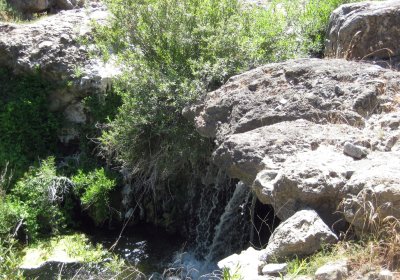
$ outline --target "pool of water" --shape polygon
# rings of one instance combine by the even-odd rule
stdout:
[[[153,226],[145,225],[125,229],[121,236],[119,231],[104,231],[93,233],[89,233],[89,236],[94,243],[98,244],[102,244],[105,248],[110,249],[119,256],[138,268],[139,270],[147,275],[151,275],[155,273],[161,274],[173,264],[177,256],[186,250],[186,244],[184,239],[177,235],[172,235],[161,229]]]

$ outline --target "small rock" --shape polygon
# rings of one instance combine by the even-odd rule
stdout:
[[[299,275],[301,276],[295,276],[287,278],[284,279],[286,280],[313,280],[313,278],[309,276]]]
[[[38,45],[39,49],[48,48],[52,47],[53,46],[53,42],[51,41],[44,41],[42,42]]]
[[[368,154],[368,150],[364,147],[360,147],[362,146],[355,145],[349,142],[346,142],[344,146],[344,154],[354,158],[355,159],[361,159],[367,156]]]
[[[287,265],[286,263],[282,263],[280,264],[268,264],[263,267],[262,272],[263,275],[267,275],[276,276],[285,275],[287,272]]]
[[[243,251],[239,254],[234,254],[218,262],[217,266],[221,269],[228,268],[232,274],[239,269],[240,275],[245,276],[245,279],[257,279],[258,275],[258,271],[260,251],[258,251],[251,247],[250,246],[247,250]]]
[[[344,261],[340,261],[329,263],[328,263],[318,269],[315,274],[315,279],[318,280],[339,280],[346,279],[348,275],[348,269],[347,267],[348,265],[346,260],[342,260]]]
[[[384,269],[385,270],[381,270],[379,274],[379,280],[392,280],[393,278],[393,273],[391,271]]]

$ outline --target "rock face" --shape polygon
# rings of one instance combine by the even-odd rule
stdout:
[[[354,223],[354,216],[360,216],[361,194],[363,190],[372,189],[377,202],[383,216],[390,213],[400,217],[396,209],[400,197],[397,193],[400,173],[399,122],[400,73],[371,64],[341,60],[302,59],[263,66],[232,78],[219,90],[209,93],[202,102],[184,111],[187,116],[193,116],[197,130],[204,136],[216,139],[217,147],[213,154],[213,161],[232,177],[240,179],[255,191],[260,201],[273,206],[276,214],[281,220],[287,219],[301,209],[313,208],[328,226],[335,225],[338,230],[343,224],[334,223],[342,218],[360,228],[363,222]]]
[[[400,1],[396,0],[391,0],[387,1],[371,1],[353,4],[343,5],[336,9],[331,16],[328,31],[328,39],[326,42],[325,55],[328,57],[338,58],[357,59],[373,58],[386,59],[400,56]]]
[[[90,37],[90,21],[93,20],[100,23],[104,22],[109,14],[101,7],[88,10],[81,9],[61,12],[56,15],[45,17],[36,22],[24,24],[0,23],[0,66],[9,68],[13,70],[15,74],[24,74],[39,70],[44,79],[58,83],[62,82],[73,81],[71,86],[73,91],[90,91],[99,88],[103,90],[107,87],[107,73],[109,77],[114,69],[107,65],[103,65],[97,60],[89,59],[88,53],[89,49],[78,41],[85,37]]]
[[[306,256],[311,254],[320,249],[323,244],[331,244],[337,242],[337,237],[320,218],[314,210],[303,210],[298,212],[279,225],[275,230],[270,239],[266,248],[263,252],[260,259],[265,262],[269,262],[272,260],[280,260],[294,255],[301,256]]]
[[[61,112],[65,117],[66,122],[72,124],[81,124],[87,122],[83,106],[80,102],[83,97],[95,94],[101,94],[110,89],[112,78],[120,72],[112,63],[104,63],[97,59],[89,58],[90,45],[85,45],[80,42],[81,38],[89,39],[91,32],[90,22],[95,21],[101,24],[106,22],[108,14],[104,7],[95,4],[87,9],[78,9],[67,11],[63,11],[55,15],[44,17],[37,21],[31,23],[17,24],[0,22],[0,67],[10,68],[15,74],[25,74],[40,73],[42,78],[51,82],[56,88],[49,98],[51,110]],[[69,141],[77,136],[72,128],[67,128],[60,137],[62,141]]]

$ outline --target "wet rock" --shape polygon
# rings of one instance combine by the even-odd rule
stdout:
[[[243,251],[239,254],[234,254],[218,262],[218,267],[221,269],[228,268],[232,275],[237,272],[241,275],[247,279],[258,279],[258,271],[260,251],[258,251],[251,247],[250,246],[247,250]]]
[[[286,257],[297,255],[298,256],[306,256],[312,254],[321,249],[322,245],[327,244],[335,243],[337,239],[336,235],[331,231],[314,210],[301,210],[279,225],[271,236],[267,246],[262,252],[260,259],[261,261],[268,262],[273,259],[283,259]]]
[[[387,1],[371,1],[342,5],[333,12],[330,18],[327,34],[327,39],[325,49],[325,56],[333,58],[362,59],[368,58],[387,59],[395,57],[400,55],[400,31],[398,27],[400,24],[400,2],[396,0],[391,0]]]
[[[341,260],[343,261],[339,261],[328,263],[318,269],[315,274],[315,279],[318,280],[342,280],[347,279],[348,275],[348,264],[346,260]]]
[[[361,159],[367,156],[368,154],[368,149],[365,149],[367,148],[361,146],[355,145],[349,142],[346,142],[344,146],[343,153],[355,159]]]

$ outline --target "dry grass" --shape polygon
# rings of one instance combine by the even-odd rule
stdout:
[[[393,216],[388,216],[386,213],[387,205],[379,200],[374,193],[367,189],[362,191],[357,197],[356,213],[349,231],[343,236],[343,240],[333,246],[325,248],[319,252],[305,259],[298,259],[292,260],[289,264],[289,274],[296,275],[314,275],[317,269],[323,265],[329,262],[346,259],[348,262],[350,274],[347,279],[361,279],[363,275],[372,272],[378,272],[383,269],[387,269],[396,273],[394,279],[400,279],[400,220]]]
[[[351,227],[355,230],[358,241],[357,250],[351,254],[349,258],[351,266],[354,270],[362,270],[366,267],[373,268],[378,268],[382,267],[394,271],[399,270],[400,260],[400,220],[396,217],[388,215],[388,203],[380,200],[373,190],[368,188],[361,191],[356,198],[355,203],[356,210]],[[347,236],[350,236],[348,231]]]

